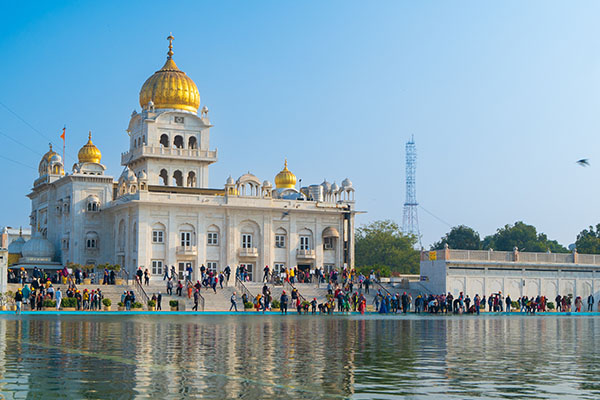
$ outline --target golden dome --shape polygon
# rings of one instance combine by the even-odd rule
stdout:
[[[295,188],[296,183],[296,176],[292,172],[288,170],[287,165],[287,160],[285,160],[284,169],[277,174],[275,178],[275,184],[277,189]]]
[[[179,70],[172,58],[173,53],[172,48],[172,43],[173,37],[169,35],[168,39],[170,43],[167,60],[163,67],[146,80],[141,89],[139,97],[140,105],[143,108],[147,106],[150,101],[154,102],[154,107],[158,109],[178,109],[197,113],[200,103],[200,96],[196,85],[193,80],[186,75],[183,71]]]
[[[100,163],[101,159],[101,153],[99,149],[92,143],[91,138],[91,131],[89,134],[88,142],[79,150],[78,157],[80,163],[87,163],[85,162],[94,163]]]
[[[49,145],[49,151],[43,155],[39,165],[39,169],[40,175],[47,173],[46,169],[51,159],[54,155],[57,155],[57,153],[53,151],[51,142]]]

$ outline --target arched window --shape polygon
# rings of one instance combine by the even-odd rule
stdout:
[[[275,233],[275,247],[278,248],[282,248],[282,249],[286,248],[287,237],[287,233],[285,229],[281,228],[278,228]]]
[[[164,186],[168,186],[168,180],[169,182],[168,173],[166,169],[162,169],[159,175],[162,180]]]
[[[196,187],[196,176],[195,172],[191,171],[188,173],[187,182],[187,187]]]
[[[173,175],[173,186],[183,186],[183,175],[181,171],[180,170],[176,170]]]
[[[118,235],[118,242],[117,240],[119,251],[124,251],[126,238],[125,237],[125,222],[126,221],[122,220],[119,222]]]
[[[96,212],[100,211],[100,201],[98,197],[94,195],[91,195],[87,197],[86,210],[89,212]]]
[[[179,148],[183,148],[184,146],[183,136],[177,135],[174,139],[174,147]]]
[[[167,134],[162,134],[160,138],[160,143],[162,147],[167,148],[169,147],[169,138]]]
[[[207,245],[216,246],[220,245],[219,244],[219,229],[216,225],[212,225],[208,227],[207,238]]]
[[[98,247],[98,236],[96,232],[91,231],[86,234],[85,241],[86,245],[86,249],[97,249]]]
[[[184,224],[179,227],[179,231],[180,247],[191,247],[196,245],[195,240],[195,229],[192,225],[188,224]]]
[[[313,249],[313,238],[312,231],[310,231],[310,230],[306,228],[298,232],[300,244],[299,242],[299,249],[302,250],[309,250]]]
[[[188,148],[191,149],[197,149],[197,140],[195,136],[193,136],[189,138],[188,144]]]

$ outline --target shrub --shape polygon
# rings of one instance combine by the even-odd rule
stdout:
[[[75,308],[77,304],[77,302],[76,298],[72,297],[66,297],[68,298],[63,298],[61,302],[62,307],[67,308]]]
[[[554,302],[547,302],[547,307],[549,310],[553,310],[555,309],[555,305]]]
[[[124,303],[122,302],[118,302],[118,307],[124,307]]]
[[[514,309],[518,309],[519,307],[518,302],[516,301],[512,301],[511,303],[511,307]]]
[[[149,308],[150,307],[155,307],[156,305],[156,301],[154,300],[149,300],[147,304]]]
[[[371,273],[371,271],[374,271],[376,275],[380,276],[381,277],[390,277],[391,275],[391,269],[389,266],[385,265],[373,265],[369,266],[362,266],[357,269],[357,273],[362,273],[365,277],[369,277]]]
[[[111,299],[106,298],[102,300],[103,305],[107,307],[110,307],[112,303]]]
[[[278,300],[273,300],[271,304],[272,308],[276,308],[279,309],[281,305],[280,306],[280,301]]]
[[[254,304],[251,302],[245,302],[244,304],[244,308],[246,309],[250,309],[254,308]]]
[[[302,301],[301,306],[304,307],[309,306],[310,304],[309,302],[305,300],[306,301]]]
[[[138,302],[134,302],[132,306],[135,309],[142,309],[143,307],[142,303]]]
[[[170,300],[169,303],[170,307],[176,308],[177,306],[178,308],[178,300]]]
[[[47,299],[43,301],[43,306],[48,308],[55,307],[56,307],[56,301],[54,300]]]

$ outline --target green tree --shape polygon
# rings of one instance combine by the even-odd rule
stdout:
[[[521,251],[534,252],[547,252],[564,253],[569,251],[555,240],[549,240],[546,234],[540,233],[538,234],[536,228],[521,221],[517,221],[514,225],[507,225],[498,229],[496,233],[485,237],[482,246],[485,249],[492,249],[502,251],[512,251],[515,246]]]
[[[415,274],[419,273],[419,262],[420,258],[419,253],[414,247],[417,242],[417,238],[412,235],[406,235],[401,232],[398,224],[390,220],[385,220],[381,221],[375,221],[360,227],[356,230],[355,247],[356,264],[357,268],[369,266],[388,266],[392,272],[408,274]]]
[[[600,254],[600,224],[597,224],[595,229],[591,226],[587,229],[582,230],[577,236],[576,247],[578,252],[584,254]]]
[[[448,244],[449,248],[453,249],[476,250],[481,249],[481,241],[479,233],[467,226],[463,225],[454,227],[439,241],[432,245],[432,250],[443,249],[445,244]]]

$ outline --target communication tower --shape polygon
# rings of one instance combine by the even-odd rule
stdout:
[[[404,203],[402,229],[403,233],[415,235],[418,240],[419,245],[421,248],[421,238],[418,221],[418,204],[416,196],[416,163],[417,157],[416,148],[414,140],[414,136],[412,136],[410,141],[407,142],[405,147],[406,155],[406,199]]]

